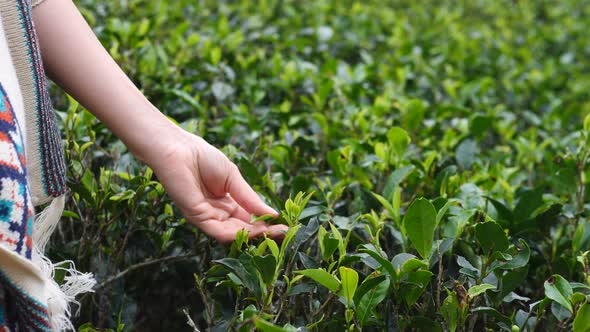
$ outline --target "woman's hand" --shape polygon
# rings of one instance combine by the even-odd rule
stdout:
[[[173,124],[152,105],[122,71],[102,46],[71,0],[53,0],[44,2],[34,9],[34,20],[42,51],[44,64],[50,77],[108,126],[129,148],[139,158],[152,167],[167,191],[189,222],[219,241],[226,242],[233,240],[239,230],[246,229],[252,238],[268,232],[272,237],[280,237],[287,227],[282,225],[269,226],[262,222],[250,223],[250,215],[277,214],[274,210],[264,204],[242,177],[234,164],[218,150],[203,140],[182,130]]]
[[[242,177],[236,165],[229,160],[224,154],[201,138],[179,129],[179,136],[166,146],[159,149],[163,154],[156,153],[145,160],[153,169],[166,190],[188,221],[210,236],[221,242],[230,242],[234,240],[237,232],[243,229],[247,230],[251,238],[266,234],[273,238],[282,238],[288,227],[283,225],[268,225],[263,222],[250,223],[251,215],[279,215],[276,211],[266,205]]]

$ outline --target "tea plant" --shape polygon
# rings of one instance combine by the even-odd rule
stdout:
[[[156,106],[184,127],[220,147],[238,165],[245,178],[282,216],[275,221],[291,227],[281,243],[268,238],[251,240],[241,232],[231,246],[216,245],[184,221],[150,170],[135,161],[123,145],[82,107],[56,93],[56,104],[64,133],[69,164],[70,201],[49,253],[56,259],[73,259],[79,269],[94,272],[99,280],[96,292],[81,299],[80,330],[103,329],[158,331],[195,329],[217,331],[499,331],[588,331],[590,327],[590,233],[588,191],[590,143],[590,49],[587,42],[590,6],[586,1],[341,1],[329,0],[307,1],[273,0],[255,1],[80,1],[79,5],[106,47]]]

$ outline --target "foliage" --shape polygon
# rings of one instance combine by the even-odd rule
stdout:
[[[187,330],[185,310],[200,329],[249,331],[342,330],[507,331],[562,330],[587,331],[590,319],[589,294],[590,206],[587,201],[590,118],[587,31],[590,5],[582,1],[341,1],[331,0],[309,1],[266,0],[256,1],[82,1],[78,3],[108,50],[154,103],[186,128],[222,148],[237,163],[246,179],[275,207],[282,210],[280,221],[291,227],[281,244],[267,238],[249,242],[244,233],[228,248],[215,244],[185,223],[150,170],[135,161],[120,142],[74,101],[56,98],[67,147],[71,196],[66,217],[53,240],[51,257],[73,259],[81,270],[93,271],[101,283],[94,294],[82,299],[81,330],[90,331],[93,327],[142,330]]]

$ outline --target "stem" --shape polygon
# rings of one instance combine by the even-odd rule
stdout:
[[[538,313],[537,312],[537,316],[535,322],[531,331],[531,332],[535,332],[537,328],[537,327],[542,319],[543,319],[544,315],[544,311],[540,317]]]
[[[581,160],[578,161],[577,167],[578,175],[577,173],[579,184],[578,182],[578,186],[576,194],[577,208],[577,212],[580,213],[583,211],[583,201],[585,192],[585,188],[583,178],[583,172],[587,157],[588,156],[584,155]]]
[[[315,313],[313,313],[312,317],[314,317],[314,318],[320,313],[324,311],[324,310],[327,306],[335,297],[334,293],[330,293],[329,297],[328,298],[320,307]]]
[[[129,273],[136,270],[152,265],[162,263],[162,262],[183,260],[192,258],[198,256],[194,254],[178,256],[168,256],[156,259],[150,260],[145,261],[131,266],[112,277],[106,280],[95,286],[95,290],[100,289],[113,282],[123,277]]]
[[[474,328],[477,321],[477,315],[471,315],[471,317],[469,323],[468,331],[474,331]],[[479,305],[480,299],[478,296],[477,298],[475,298],[472,304],[469,305],[475,307],[476,307]]]
[[[280,316],[281,316],[284,305],[283,304],[287,301],[279,301],[279,309],[278,309],[274,319],[273,318],[273,323],[276,324],[279,320]]]
[[[442,257],[440,253],[440,245],[437,245],[438,265],[437,285],[435,301],[437,309],[437,312],[440,311],[441,304],[440,301],[442,285],[443,270],[442,261]]]
[[[254,324],[254,322],[253,318],[249,318],[249,319],[243,321],[237,326],[235,330],[238,331],[243,327],[247,325],[248,324]]]
[[[198,277],[197,288],[198,292],[201,297],[206,310],[206,316],[207,330],[210,330],[212,325],[213,325],[214,313],[214,309],[209,303],[207,299],[209,299],[208,298],[203,289],[202,281]]]
[[[483,280],[487,275],[487,270],[490,259],[490,257],[488,256],[486,256],[485,260],[482,260],[481,274],[477,281],[477,284],[481,284]]]

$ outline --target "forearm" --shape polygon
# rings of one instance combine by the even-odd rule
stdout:
[[[33,14],[45,67],[50,77],[106,124],[130,149],[140,159],[149,164],[168,193],[188,221],[201,229],[207,234],[225,242],[232,241],[240,230],[248,230],[250,237],[266,234],[280,239],[288,227],[282,225],[269,226],[263,222],[250,222],[251,214],[278,216],[277,212],[263,202],[241,175],[237,167],[223,153],[195,135],[190,134],[176,126],[157,110],[130,81],[102,46],[71,0],[47,0],[34,9]]]
[[[178,131],[175,125],[157,110],[143,95],[124,73],[100,43],[71,0],[47,0],[33,10],[34,21],[40,44],[44,65],[49,77],[87,108],[112,130],[130,149],[139,158],[146,161],[154,157],[149,154],[165,135],[172,135]]]

